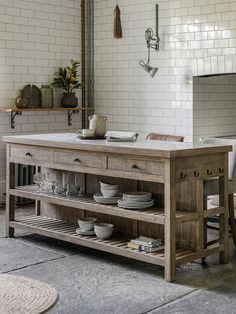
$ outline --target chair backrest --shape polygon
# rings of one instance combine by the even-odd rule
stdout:
[[[182,136],[171,135],[167,135],[155,133],[152,133],[148,134],[148,135],[146,139],[149,140],[154,140],[165,141],[182,142],[184,141],[184,137]]]
[[[212,137],[214,138],[202,138],[200,139],[200,143],[204,144],[219,145],[231,145],[232,147],[232,152],[229,152],[228,165],[228,175],[230,179],[232,179],[236,180],[236,136],[235,139],[231,138],[217,138]]]

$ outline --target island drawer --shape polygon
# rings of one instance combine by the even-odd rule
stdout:
[[[74,152],[72,151],[56,151],[58,152],[54,152],[54,162],[58,164],[73,165],[80,167],[87,167],[103,169],[103,162],[105,157],[101,155],[93,153],[87,153],[79,151]]]
[[[10,158],[11,162],[15,162],[24,164],[28,164],[40,162],[46,162],[50,163],[53,162],[53,151],[42,148],[34,148],[30,146],[16,145],[11,145],[10,148]]]
[[[164,162],[158,161],[141,160],[129,159],[122,158],[108,157],[108,161],[107,164],[108,170],[139,173],[148,174],[163,176],[164,174]]]

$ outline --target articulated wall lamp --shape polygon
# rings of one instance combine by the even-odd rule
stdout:
[[[145,33],[145,37],[147,45],[148,53],[148,59],[146,63],[142,60],[139,61],[140,66],[148,73],[149,73],[152,78],[155,76],[159,68],[150,66],[150,60],[151,48],[155,50],[155,51],[159,51],[159,44],[160,40],[158,35],[158,31],[159,27],[158,23],[159,7],[157,3],[156,8],[156,36],[154,36],[154,32],[153,29],[150,28],[146,29]]]

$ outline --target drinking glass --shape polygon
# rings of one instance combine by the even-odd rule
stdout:
[[[39,193],[40,192],[42,192],[44,184],[45,179],[45,175],[41,173],[36,173],[38,174],[34,174],[33,178],[33,182],[37,185]]]
[[[82,197],[83,195],[83,187],[84,187],[81,181],[82,180],[81,175],[82,174],[78,174],[76,173],[74,177],[74,183],[76,194],[78,197]]]
[[[62,175],[62,188],[65,196],[68,197],[69,195],[70,188],[68,174],[67,172],[63,172]]]
[[[37,184],[38,192],[40,188],[40,183],[38,179],[38,174],[34,174],[33,178],[33,182],[36,186]]]

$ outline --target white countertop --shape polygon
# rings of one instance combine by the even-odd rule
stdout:
[[[79,149],[90,151],[95,151],[113,153],[122,153],[160,157],[185,156],[194,154],[196,155],[213,152],[227,152],[232,150],[231,145],[206,145],[187,143],[174,142],[156,141],[149,141],[151,140],[132,142],[106,142],[106,140],[80,140],[75,133],[56,133],[54,134],[37,134],[29,135],[7,136],[2,137],[4,142],[29,145],[50,147],[55,148]]]

